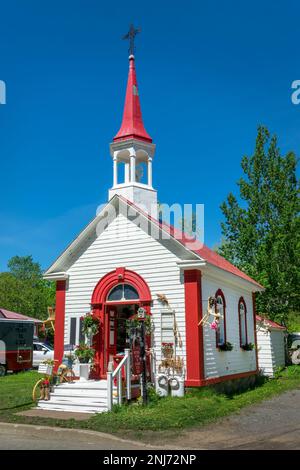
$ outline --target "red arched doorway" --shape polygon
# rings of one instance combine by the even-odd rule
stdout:
[[[126,320],[126,315],[130,315],[136,311],[139,307],[144,307],[147,313],[150,314],[151,296],[150,290],[144,279],[138,274],[125,268],[117,268],[117,269],[103,276],[97,284],[92,295],[91,305],[94,315],[98,317],[100,321],[100,327],[99,332],[94,338],[93,346],[96,350],[95,359],[95,368],[94,370],[95,378],[106,378],[107,368],[110,357],[117,353],[119,348],[123,347],[124,338],[120,334],[119,336],[121,325],[120,311],[122,311],[123,320]]]

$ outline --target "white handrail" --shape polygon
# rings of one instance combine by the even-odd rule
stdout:
[[[107,399],[108,411],[111,411],[113,404],[113,381],[116,376],[117,379],[117,400],[119,405],[122,405],[122,368],[125,367],[126,392],[126,396],[127,400],[131,400],[131,377],[130,354],[130,349],[125,349],[125,354],[123,358],[117,366],[115,370],[107,372]]]

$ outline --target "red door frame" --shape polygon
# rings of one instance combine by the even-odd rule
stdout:
[[[107,351],[109,328],[109,322],[107,313],[107,307],[112,307],[117,306],[118,302],[107,302],[107,298],[108,294],[112,288],[121,283],[127,283],[133,286],[137,291],[139,295],[139,301],[131,301],[119,302],[121,305],[133,303],[142,306],[146,309],[146,313],[150,315],[151,297],[150,290],[146,282],[140,275],[135,272],[122,267],[120,267],[102,277],[96,286],[92,295],[91,304],[93,314],[100,319],[100,326],[98,334],[94,338],[93,348],[95,348],[94,373],[95,378],[106,378],[107,368]]]

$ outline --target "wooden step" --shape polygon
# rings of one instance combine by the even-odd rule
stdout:
[[[77,405],[73,403],[53,403],[50,401],[43,401],[45,402],[40,402],[38,403],[38,407],[39,409],[59,411],[69,411],[87,413],[97,413],[106,412],[107,410],[107,406],[82,405]]]

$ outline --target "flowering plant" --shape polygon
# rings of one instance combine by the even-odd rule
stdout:
[[[218,328],[218,323],[217,321],[213,321],[210,325],[210,328],[213,330],[217,330]]]
[[[50,386],[50,382],[48,378],[45,378],[41,381],[40,386],[41,387],[48,387]]]
[[[84,363],[88,363],[90,359],[93,359],[95,354],[95,350],[92,348],[83,343],[81,343],[76,347],[75,351],[75,355],[79,360],[79,362]]]
[[[90,336],[95,335],[98,333],[99,329],[99,319],[91,314],[91,312],[80,318],[82,321],[82,330],[85,335]]]

